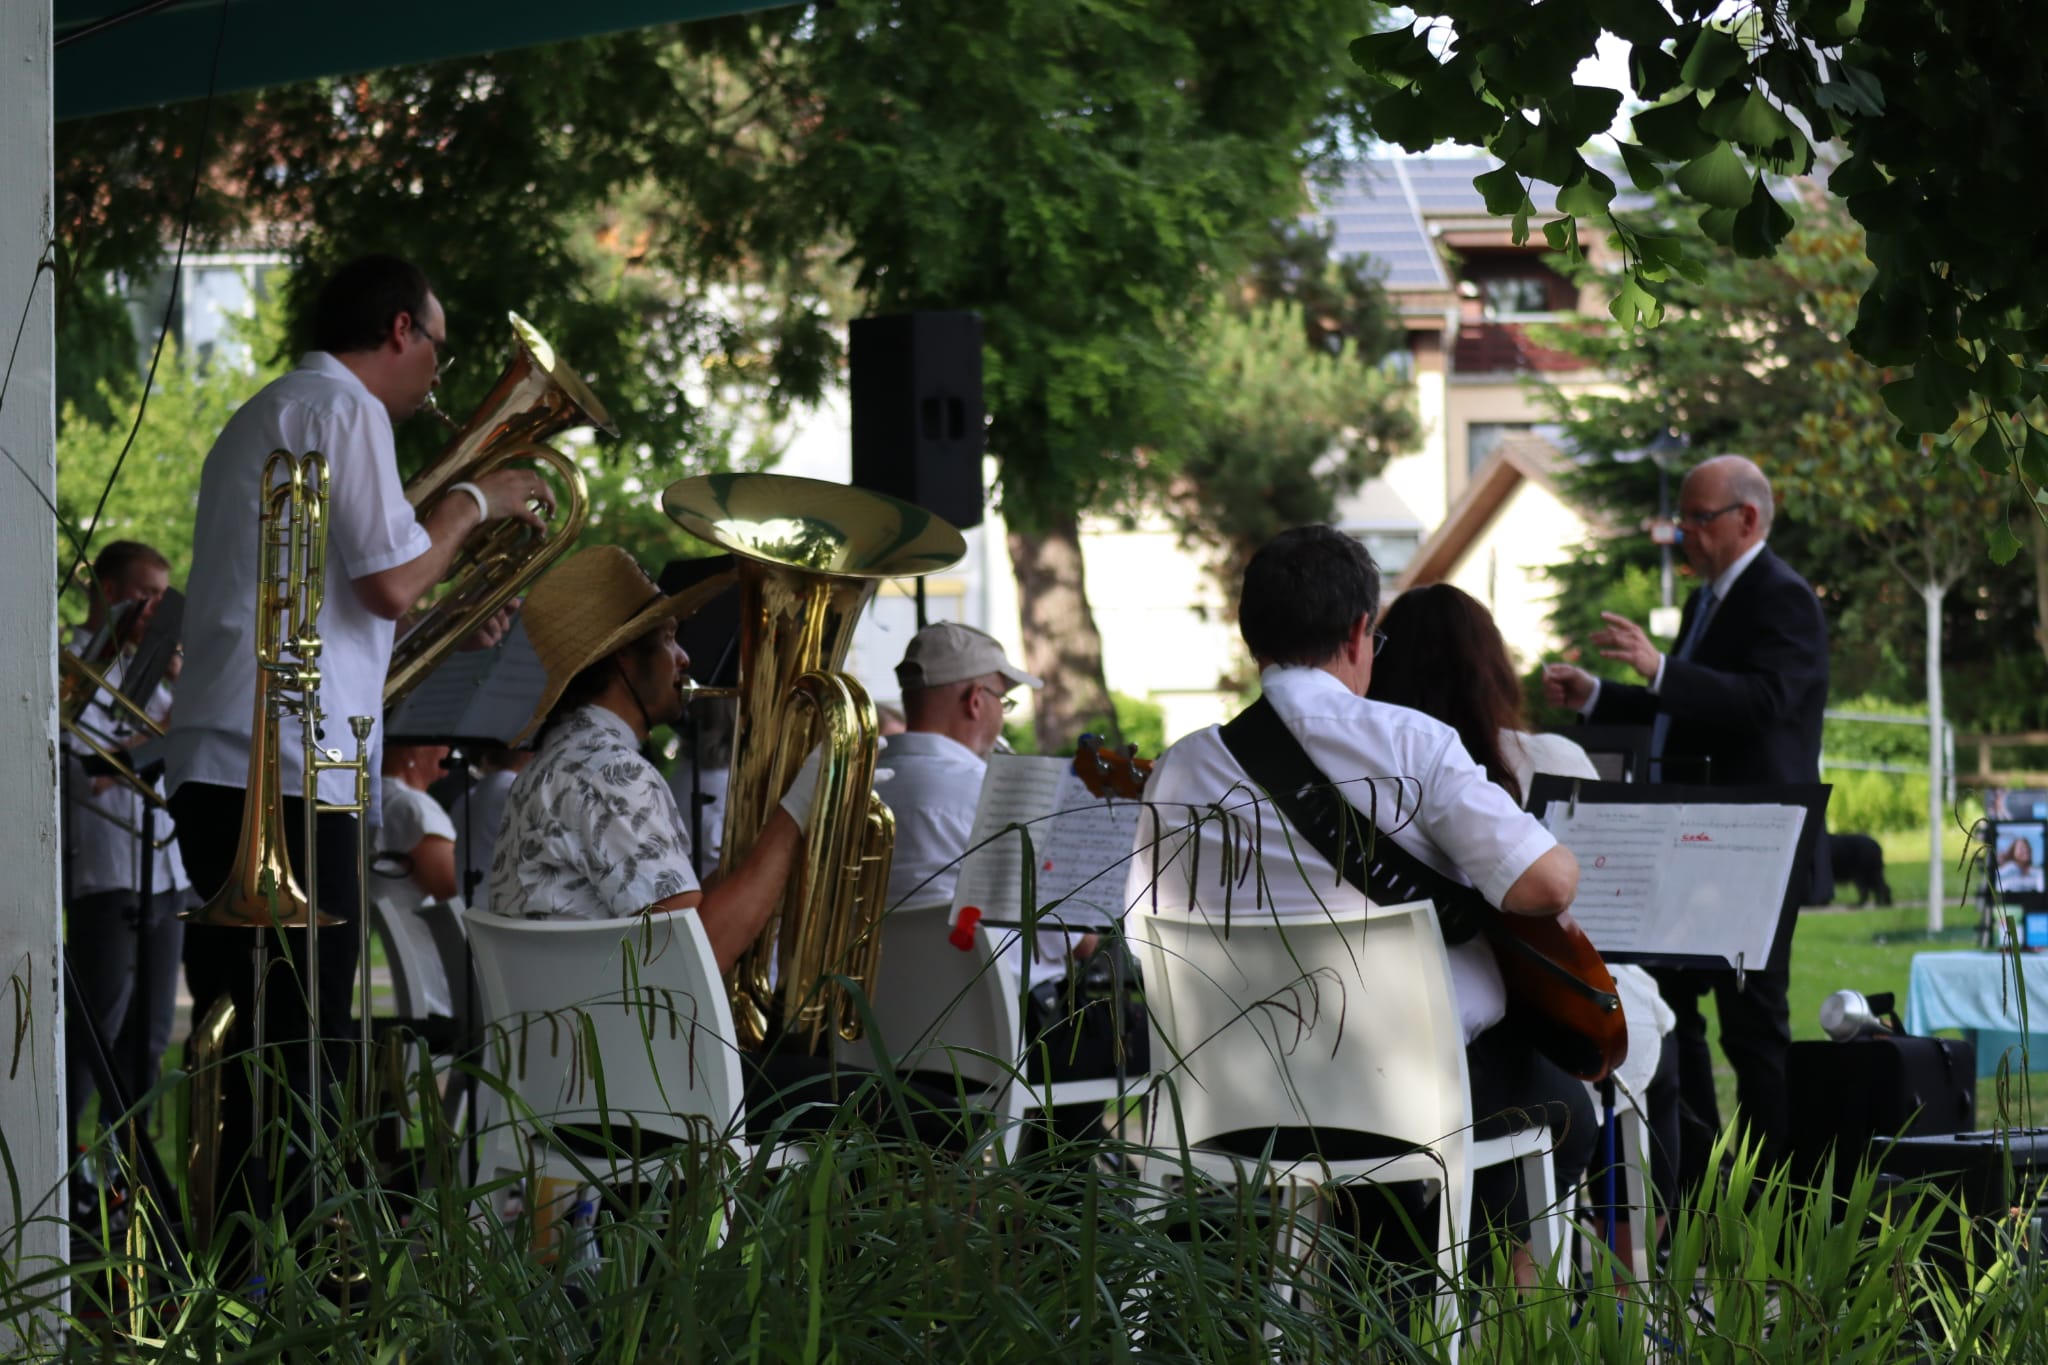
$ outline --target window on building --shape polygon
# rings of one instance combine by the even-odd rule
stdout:
[[[1485,316],[1489,318],[1508,318],[1524,315],[1548,313],[1552,311],[1548,280],[1541,276],[1528,275],[1491,278],[1480,282]]]
[[[1485,465],[1505,438],[1515,433],[1527,433],[1541,437],[1562,449],[1567,449],[1565,428],[1559,424],[1525,422],[1474,422],[1467,425],[1468,474],[1475,473]]]
[[[1384,579],[1391,579],[1403,571],[1419,551],[1421,536],[1420,529],[1398,528],[1351,529],[1350,534],[1368,548]]]

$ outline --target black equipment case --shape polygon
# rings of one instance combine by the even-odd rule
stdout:
[[[1837,1159],[1836,1190],[1840,1193],[1876,1139],[1956,1134],[1975,1127],[1975,1047],[1967,1041],[1878,1032],[1845,1042],[1815,1041],[1793,1043],[1788,1054],[1787,1077],[1791,1114],[1791,1153],[1795,1178],[1815,1180],[1830,1151]]]

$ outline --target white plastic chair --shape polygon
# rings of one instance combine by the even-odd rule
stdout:
[[[1020,1006],[1009,974],[1001,969],[987,930],[978,927],[971,950],[964,951],[950,943],[950,904],[891,909],[882,920],[879,968],[869,1007],[882,1043],[898,1071],[957,1075],[974,1101],[1008,1127],[1020,1119],[1026,1095],[1015,1068],[1020,1032]],[[881,1065],[872,1034],[850,1044],[833,1036],[833,1056],[840,1065],[871,1070]]]
[[[470,910],[466,916],[488,1031],[483,1062],[517,1098],[519,1112],[509,1115],[497,1089],[487,1086],[478,1107],[484,1143],[480,1175],[486,1181],[535,1166],[579,1175],[587,1167],[546,1139],[545,1127],[525,1143],[529,1115],[553,1125],[636,1127],[642,1134],[675,1142],[707,1140],[723,1143],[743,1159],[751,1153],[742,1124],[744,1086],[726,991],[696,911],[615,920],[529,921]]]
[[[1437,1242],[1444,1277],[1438,1305],[1447,1314],[1454,1310],[1460,1248],[1469,1225],[1472,1171],[1505,1161],[1519,1162],[1533,1211],[1532,1249],[1541,1260],[1554,1257],[1563,1239],[1547,1129],[1476,1142],[1464,1048],[1446,952],[1428,902],[1396,906],[1333,910],[1329,915],[1279,921],[1246,908],[1233,913],[1226,938],[1221,918],[1136,912],[1130,922],[1144,974],[1152,1032],[1151,1147],[1165,1155],[1185,1148],[1193,1168],[1225,1183],[1240,1180],[1249,1158],[1214,1146],[1221,1135],[1291,1126],[1377,1136],[1396,1154],[1345,1160],[1314,1158],[1275,1162],[1270,1174],[1285,1187],[1352,1181],[1423,1181],[1440,1188]]]
[[[423,1020],[434,1016],[453,1017],[454,1009],[449,977],[429,923],[420,913],[399,909],[382,896],[371,900],[372,926],[382,942],[393,985],[395,1012],[404,1018]]]

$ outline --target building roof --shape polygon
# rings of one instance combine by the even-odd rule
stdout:
[[[1471,181],[1501,164],[1495,157],[1477,153],[1434,153],[1425,155],[1366,158],[1355,165],[1339,183],[1318,192],[1318,216],[1334,230],[1333,253],[1339,256],[1367,255],[1387,265],[1386,285],[1390,290],[1449,289],[1453,283],[1430,229],[1433,222],[1449,219],[1500,221],[1487,213],[1483,198]],[[1554,189],[1535,183],[1531,194],[1538,213],[1555,212]]]
[[[1519,432],[1505,436],[1482,468],[1476,472],[1442,523],[1425,539],[1396,582],[1396,592],[1445,580],[1525,479],[1555,492],[1555,472],[1566,458],[1554,443],[1534,433]]]

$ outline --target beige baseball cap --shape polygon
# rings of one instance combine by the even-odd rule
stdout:
[[[941,622],[924,627],[912,640],[895,672],[900,686],[907,691],[959,682],[992,674],[1000,675],[1009,687],[1023,686],[1035,689],[1043,686],[1042,679],[1019,669],[1009,661],[1001,643],[984,632],[956,622]]]

